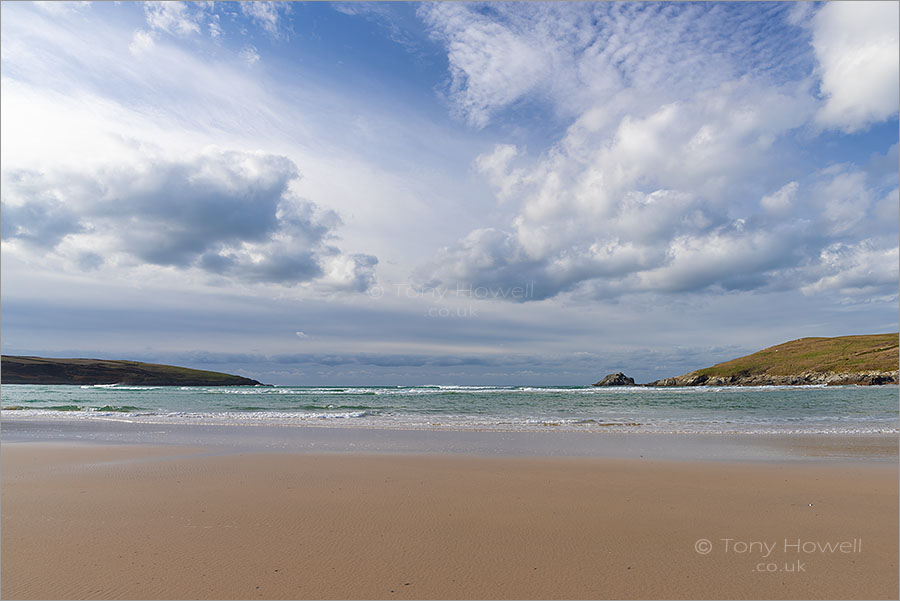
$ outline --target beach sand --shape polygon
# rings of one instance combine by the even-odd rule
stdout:
[[[898,598],[898,481],[896,465],[829,462],[737,463],[614,459],[267,453],[224,454],[199,447],[6,443],[2,447],[2,598],[861,598]],[[845,547],[822,548],[846,541]]]

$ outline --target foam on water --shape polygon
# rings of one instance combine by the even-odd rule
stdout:
[[[110,419],[150,423],[261,424],[292,426],[308,425],[371,428],[524,431],[780,434],[824,433],[845,434],[898,434],[897,387],[777,387],[641,388],[425,385],[415,386],[277,387],[161,387],[110,385],[88,386],[54,386],[8,385],[2,388],[2,407],[23,416],[63,419]]]

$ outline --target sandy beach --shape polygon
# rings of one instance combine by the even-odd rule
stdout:
[[[161,445],[119,445],[4,442],[2,449],[2,598],[847,598],[896,598],[898,594],[898,483],[896,466],[886,461],[714,462],[587,458],[545,458],[394,454],[228,453],[219,449]]]

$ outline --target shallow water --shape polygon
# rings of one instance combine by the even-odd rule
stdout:
[[[527,431],[538,430],[675,433],[771,433],[898,434],[898,387],[768,387],[648,388],[442,386],[350,387],[160,387],[116,385],[68,386],[3,385],[2,406],[19,416],[33,418],[48,417],[77,420],[108,419],[150,423],[180,423],[306,425],[374,428]]]

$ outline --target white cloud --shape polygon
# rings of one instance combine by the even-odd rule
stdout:
[[[489,180],[501,200],[516,196],[520,208],[509,229],[479,229],[441,252],[424,268],[424,280],[502,285],[535,280],[535,298],[553,297],[561,292],[583,290],[597,296],[616,296],[632,292],[677,292],[716,288],[727,290],[764,289],[774,286],[803,286],[818,269],[818,249],[845,235],[861,236],[872,221],[872,192],[866,174],[858,169],[836,167],[819,175],[813,187],[800,199],[800,182],[793,180],[767,195],[760,184],[783,168],[781,142],[813,117],[817,106],[805,82],[778,86],[765,79],[744,76],[679,101],[663,103],[643,113],[636,109],[615,120],[602,104],[586,111],[568,130],[566,136],[526,168],[516,147],[502,144],[476,159],[476,168]],[[808,266],[801,275],[792,270],[804,263]]]
[[[344,223],[336,230],[342,254],[385,257],[378,266],[378,276],[406,281],[411,257],[428,256],[438,244],[451,242],[460,231],[480,218],[476,209],[485,203],[484,189],[467,183],[469,149],[460,133],[427,120],[416,110],[397,112],[358,94],[345,94],[312,78],[269,78],[257,69],[247,69],[231,52],[199,53],[159,34],[152,52],[131,56],[126,49],[133,40],[133,29],[97,26],[87,38],[79,22],[46,18],[20,9],[15,18],[4,20],[4,64],[0,158],[4,170],[93,172],[107,164],[141,160],[141,156],[188,157],[207,145],[251,152],[261,149],[287,157],[304,168],[304,178],[291,184],[294,193],[340,214]],[[363,285],[366,279],[347,278],[339,265],[328,261],[329,281],[338,287]],[[460,206],[470,215],[464,222],[457,219]],[[291,293],[307,294],[302,286]],[[16,51],[11,61],[6,56],[11,49]],[[369,268],[360,263],[358,274]],[[442,139],[440,147],[429,141]],[[322,279],[315,288],[326,288]]]
[[[219,23],[219,16],[215,15],[214,19],[209,22],[208,27],[209,33],[211,38],[216,39],[220,38],[223,34],[223,31]]]
[[[670,102],[716,86],[748,69],[775,74],[797,68],[798,56],[807,51],[794,38],[786,40],[773,36],[760,39],[757,32],[762,28],[772,31],[788,20],[777,5],[754,11],[739,6],[688,4],[679,6],[648,3],[522,3],[518,4],[428,3],[418,10],[436,38],[446,46],[451,76],[448,93],[454,111],[475,127],[483,127],[504,109],[522,101],[547,104],[565,118],[577,117],[602,104],[614,112],[629,108],[643,110],[658,102]]]
[[[498,144],[492,151],[478,156],[475,161],[476,169],[487,177],[489,182],[496,190],[497,197],[501,202],[511,198],[517,192],[525,174],[524,169],[510,169],[510,163],[523,153],[514,145],[508,144]]]
[[[861,2],[828,2],[820,9],[813,20],[814,30],[813,46],[820,64],[822,92],[827,99],[817,118],[825,126],[853,132],[898,114],[900,100],[900,34],[900,5],[896,2]]]
[[[680,292],[706,289],[755,290],[808,285],[822,271],[820,250],[832,244],[854,243],[869,236],[872,248],[884,248],[896,223],[873,225],[874,211],[885,212],[884,185],[871,181],[864,169],[848,164],[798,178],[793,146],[821,108],[810,75],[814,65],[805,22],[811,13],[786,6],[709,5],[665,6],[618,3],[588,5],[532,4],[526,6],[455,4],[426,5],[420,11],[437,39],[446,45],[451,70],[450,97],[456,111],[475,127],[483,127],[516,103],[541,102],[572,120],[564,136],[538,156],[527,156],[519,146],[501,143],[476,158],[475,165],[503,203],[517,202],[519,210],[506,227],[478,228],[440,252],[421,270],[424,281],[506,285],[535,280],[535,299],[571,291],[609,297],[634,292]],[[815,16],[818,39],[828,14]],[[855,38],[852,25],[840,34]],[[538,57],[519,49],[541,49]],[[896,111],[896,94],[887,96]],[[896,187],[896,170],[887,185]]]
[[[173,35],[184,36],[199,33],[202,16],[202,10],[195,10],[195,7],[188,3],[176,0],[170,1],[148,1],[144,3],[145,18],[148,25],[152,29],[163,31]]]
[[[896,245],[884,247],[869,240],[864,240],[858,243],[834,243],[821,250],[820,256],[813,272],[816,277],[812,282],[801,289],[806,294],[814,294],[829,291],[837,291],[843,294],[861,294],[868,295],[882,293],[886,290],[895,293],[900,275],[898,268],[900,256]]]
[[[251,45],[247,45],[240,51],[239,55],[242,60],[249,65],[254,65],[260,60],[260,56],[256,48]]]
[[[833,168],[825,171],[826,176],[830,176],[827,182],[820,186],[817,190],[818,201],[825,231],[833,235],[846,234],[852,232],[857,225],[866,220],[871,203],[871,197],[867,184],[867,178],[865,173],[859,170],[853,170],[847,171]]]
[[[447,4],[437,4],[424,7],[423,14],[446,42],[452,79],[451,95],[457,104],[457,111],[476,127],[482,127],[487,124],[494,108],[508,105],[539,85],[548,74],[550,67],[548,48],[533,44],[528,39],[513,32],[507,27],[489,18],[483,18],[457,5]]]
[[[79,11],[86,9],[90,7],[91,2],[87,1],[62,1],[58,0],[48,1],[42,1],[36,0],[32,3],[43,11],[53,15],[62,15]]]
[[[146,52],[152,49],[155,43],[151,34],[144,30],[138,30],[134,32],[131,44],[129,46],[129,51],[134,55],[138,55]]]
[[[793,206],[799,185],[795,180],[786,184],[774,193],[764,196],[760,202],[761,206],[767,211],[774,214],[782,215],[788,213]]]
[[[282,38],[287,36],[287,32],[281,23],[280,16],[281,12],[290,10],[290,5],[286,2],[259,1],[239,2],[242,13],[250,18],[258,25],[270,35],[276,38]]]

